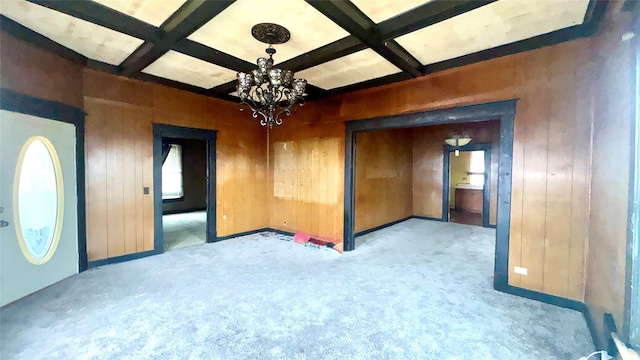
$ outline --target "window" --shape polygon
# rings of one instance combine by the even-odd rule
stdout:
[[[171,144],[167,157],[162,166],[162,200],[179,199],[184,196],[182,167],[182,145]]]
[[[63,190],[60,163],[55,149],[49,140],[40,136],[36,136],[29,139],[23,147],[18,161],[14,197],[17,203],[16,224],[18,241],[24,255],[31,263],[38,265],[47,262],[55,252],[61,231],[63,202]]]
[[[469,183],[473,185],[484,186],[484,174],[485,170],[484,157],[484,151],[472,151],[470,154]]]

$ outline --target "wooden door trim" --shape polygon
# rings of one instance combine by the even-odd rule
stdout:
[[[54,101],[39,98],[23,94],[4,88],[0,90],[0,109],[39,117],[71,124],[75,126],[76,146],[75,145],[76,167],[77,218],[78,265],[78,272],[85,271],[88,267],[87,243],[86,234],[86,200],[85,177],[85,149],[84,145],[85,123],[85,114],[83,110],[72,106]]]
[[[162,224],[162,203],[162,138],[167,137],[181,139],[203,140],[207,142],[207,219],[206,242],[215,242],[217,237],[216,214],[216,147],[217,131],[153,123],[153,181],[154,189],[153,193],[154,199],[154,253],[162,253],[164,248],[164,236]]]
[[[490,175],[491,169],[491,153],[492,143],[476,143],[472,144],[469,144],[463,147],[458,147],[447,145],[443,145],[443,183],[442,222],[448,222],[450,189],[450,178],[449,174],[450,170],[450,154],[457,149],[462,152],[479,151],[484,151],[484,158],[485,168],[483,192],[483,200],[482,223],[482,227],[493,227],[489,224],[490,216],[490,203],[491,179]]]
[[[345,251],[350,251],[355,249],[354,225],[355,205],[355,158],[356,152],[355,139],[357,132],[387,129],[418,127],[432,125],[500,120],[500,137],[496,239],[494,275],[494,288],[505,291],[508,287],[508,262],[511,202],[512,165],[514,125],[516,106],[516,99],[427,111],[418,113],[394,115],[346,122],[345,127],[345,158],[344,191],[344,227],[343,238]]]

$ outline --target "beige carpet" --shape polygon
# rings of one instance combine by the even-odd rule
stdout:
[[[164,247],[164,251],[169,251],[195,245],[206,243],[206,211],[197,211],[197,212],[163,215]]]

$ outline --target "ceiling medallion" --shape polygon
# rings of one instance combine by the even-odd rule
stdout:
[[[287,117],[295,110],[294,105],[304,106],[304,101],[303,97],[307,81],[303,79],[295,79],[292,71],[273,68],[274,61],[272,57],[277,51],[271,45],[285,43],[291,38],[288,30],[280,25],[269,23],[260,23],[252,27],[252,36],[258,40],[269,45],[266,51],[270,58],[261,57],[257,59],[257,68],[250,73],[238,72],[237,77],[237,93],[241,100],[241,105],[246,105],[251,109],[253,118],[263,117],[260,122],[263,127],[268,124],[271,129],[274,123],[281,126],[283,118]]]

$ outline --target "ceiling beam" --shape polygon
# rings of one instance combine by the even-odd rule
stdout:
[[[384,21],[376,25],[376,31],[381,35],[381,40],[390,40],[448,19],[476,9],[498,0],[467,0],[463,1],[441,0],[433,0],[414,9]]]
[[[421,76],[420,68],[422,64],[403,48],[393,40],[384,41],[375,28],[375,23],[370,19],[352,3],[348,1],[328,0],[306,0],[308,3],[369,47],[370,48],[400,69],[413,77]]]
[[[217,1],[195,0],[188,0],[168,19],[160,26],[161,33],[164,34],[158,41],[145,43],[133,52],[121,65],[123,69],[122,75],[129,76],[142,70],[155,61],[175,46],[176,43],[184,39],[194,32],[232,4],[235,1]]]
[[[350,35],[346,37],[338,40],[306,53],[293,58],[276,65],[278,67],[296,72],[354,53],[368,48],[369,47],[353,35]]]
[[[15,37],[33,45],[39,48],[57,55],[78,64],[85,65],[88,60],[86,57],[28,28],[0,14],[0,29],[7,32]]]
[[[27,0],[30,2],[95,24],[146,41],[155,42],[160,40],[160,35],[157,28],[149,24],[130,16],[95,2],[86,0],[69,0],[65,1],[51,0]]]

